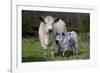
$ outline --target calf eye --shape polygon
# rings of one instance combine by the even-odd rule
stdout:
[[[66,33],[62,33],[63,37],[65,34]]]

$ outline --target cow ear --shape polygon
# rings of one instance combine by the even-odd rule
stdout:
[[[40,17],[40,21],[43,22],[44,22],[44,18],[42,17]]]
[[[63,36],[66,34],[63,32],[62,35]]]
[[[59,20],[59,18],[57,17],[54,19],[54,23],[58,22]]]

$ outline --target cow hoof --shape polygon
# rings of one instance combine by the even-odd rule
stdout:
[[[48,57],[48,56],[47,54],[45,57],[46,61]]]

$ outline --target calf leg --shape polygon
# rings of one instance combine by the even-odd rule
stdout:
[[[58,49],[58,54],[62,55],[62,52],[60,46]]]
[[[73,45],[72,44],[71,48],[73,52],[73,55],[76,55],[76,47]]]
[[[66,51],[66,47],[62,48],[62,55],[64,58]]]
[[[78,49],[77,44],[75,44],[76,54],[78,54]]]
[[[63,58],[65,55],[64,51],[62,54]]]

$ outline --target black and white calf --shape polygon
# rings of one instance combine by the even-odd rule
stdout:
[[[65,56],[66,51],[70,48],[72,49],[73,53],[73,55],[76,55],[78,53],[77,46],[78,45],[77,34],[75,31],[70,31],[72,32],[66,32],[60,33],[56,33],[56,43],[59,47],[60,51],[63,57],[64,56]]]

